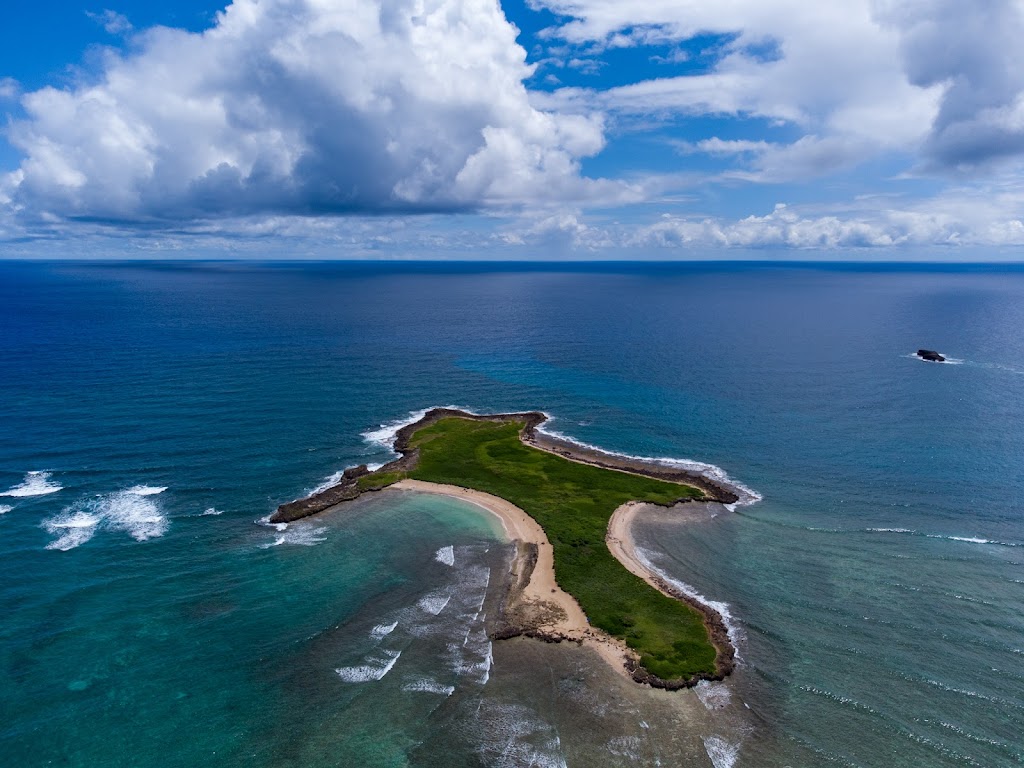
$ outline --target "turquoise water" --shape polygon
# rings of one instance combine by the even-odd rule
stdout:
[[[590,765],[997,766],[1024,763],[1024,461],[1024,271],[1017,268],[875,268],[720,265],[531,267],[508,265],[0,265],[0,494],[0,606],[0,765]],[[629,454],[690,458],[713,463],[764,497],[751,506],[648,514],[636,531],[653,565],[728,608],[743,662],[729,683],[672,696],[630,687],[585,652],[533,643],[488,644],[483,629],[509,555],[490,521],[469,505],[411,494],[381,495],[282,531],[259,522],[281,502],[307,492],[347,465],[388,458],[373,432],[422,408],[447,403],[485,410],[540,408],[554,415],[552,427],[577,439]],[[925,364],[908,356],[920,346],[940,349],[956,364]]]

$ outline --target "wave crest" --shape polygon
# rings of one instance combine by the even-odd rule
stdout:
[[[367,658],[365,664],[356,666],[337,668],[336,672],[341,679],[346,682],[355,683],[379,681],[392,670],[402,652],[384,650],[379,658]]]
[[[166,533],[169,523],[156,504],[150,497],[161,493],[165,488],[156,489],[146,486],[137,487],[81,501],[65,509],[58,515],[43,522],[41,527],[59,538],[47,545],[47,549],[70,550],[90,540],[100,527],[113,531],[123,532],[140,542],[159,537]],[[140,487],[145,492],[139,493]]]
[[[52,480],[52,473],[44,471],[30,471],[25,476],[22,482],[3,492],[0,492],[0,496],[24,498],[48,495],[60,491],[63,487]]]

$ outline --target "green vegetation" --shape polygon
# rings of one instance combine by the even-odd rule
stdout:
[[[622,639],[640,654],[644,668],[663,679],[688,678],[700,672],[714,673],[716,653],[699,613],[688,605],[664,595],[627,570],[610,553],[604,541],[608,522],[616,507],[630,500],[670,503],[681,498],[703,496],[699,489],[574,462],[525,445],[518,437],[522,424],[473,421],[459,418],[446,418],[416,432],[409,443],[419,449],[419,463],[408,475],[415,479],[472,488],[504,498],[523,509],[542,525],[553,547],[558,585],[577,599],[592,625]]]
[[[375,472],[358,478],[356,482],[358,488],[362,491],[366,491],[379,490],[395,483],[402,479],[406,475],[399,471],[393,471],[389,472]]]

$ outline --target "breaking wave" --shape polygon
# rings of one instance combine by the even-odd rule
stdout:
[[[393,446],[398,432],[404,427],[415,423],[422,419],[428,412],[437,408],[443,408],[459,410],[469,413],[476,413],[471,409],[464,406],[452,405],[436,406],[414,411],[410,411],[407,417],[382,424],[376,429],[360,433],[366,442],[376,446],[382,447],[393,453]]]
[[[384,650],[379,657],[366,659],[367,663],[357,666],[337,668],[336,672],[343,681],[353,683],[379,681],[391,671],[401,655],[401,651],[394,651]]]
[[[291,526],[285,523],[273,525],[280,535],[276,536],[273,541],[260,545],[261,549],[268,549],[273,547],[285,545],[314,546],[326,540],[327,527],[315,527],[311,525],[296,524]]]
[[[5,514],[13,510],[13,506],[7,505],[0,505],[0,515]]]
[[[43,522],[42,527],[57,538],[46,546],[47,549],[65,551],[73,549],[88,541],[93,537],[102,518],[98,514],[69,508],[55,517]]]
[[[730,742],[723,738],[718,736],[711,736],[703,739],[703,741],[707,754],[715,768],[732,768],[735,764],[738,758],[740,749],[740,744]]]
[[[445,594],[432,594],[420,599],[417,604],[422,610],[435,616],[441,613],[448,604],[452,596]]]
[[[454,566],[454,550],[452,545],[450,545],[437,550],[435,556],[435,560],[440,563],[450,566]]]
[[[68,551],[90,540],[99,528],[126,533],[139,542],[162,536],[167,531],[169,524],[154,500],[147,497],[157,495],[167,489],[145,486],[136,487],[81,501],[65,509],[58,515],[43,522],[41,527],[59,538],[47,545],[47,549]]]
[[[390,624],[380,624],[373,627],[370,634],[375,639],[381,639],[392,633],[398,627],[398,622],[396,621]]]
[[[217,509],[212,507],[205,510],[200,516],[217,516],[223,514],[223,511]]]
[[[402,686],[402,690],[408,692],[421,692],[437,694],[449,697],[456,691],[454,686],[440,684],[434,680],[427,678],[422,678],[408,682]]]
[[[344,470],[333,473],[318,485],[311,490],[307,495],[311,496],[322,492],[336,485],[341,482]]]
[[[920,532],[914,529],[898,528],[866,528],[864,532],[875,533],[881,533],[902,534],[927,538],[983,545],[989,545],[1015,548],[1024,546],[1024,544],[975,536],[964,536],[941,534],[932,534]]]
[[[52,473],[43,471],[29,471],[22,482],[12,487],[6,491],[0,492],[0,496],[23,498],[42,496],[58,492],[64,487],[52,481]]]
[[[138,485],[124,491],[127,493],[139,496],[143,496],[158,495],[167,490],[166,486],[162,487],[141,485]]]

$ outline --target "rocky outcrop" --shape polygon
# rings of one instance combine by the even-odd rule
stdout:
[[[361,491],[358,485],[358,479],[371,473],[365,464],[345,470],[339,483],[305,498],[280,505],[274,514],[270,518],[270,523],[288,523],[318,513],[344,501],[356,498]]]
[[[916,354],[922,360],[934,362],[945,362],[946,358],[936,351],[923,349],[919,349]]]

